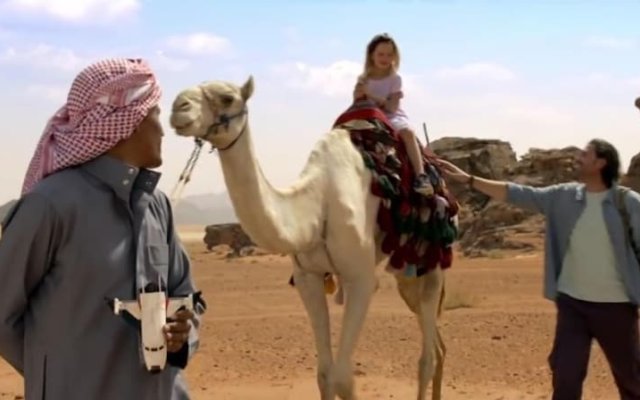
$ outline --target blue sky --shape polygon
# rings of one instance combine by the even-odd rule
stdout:
[[[205,80],[220,79],[241,83],[252,73],[257,89],[250,103],[251,123],[259,161],[270,180],[277,186],[289,185],[300,171],[314,143],[349,102],[355,77],[362,65],[365,44],[375,33],[388,32],[397,39],[401,52],[406,95],[403,104],[418,130],[427,122],[432,139],[445,136],[468,136],[508,140],[520,156],[531,147],[581,146],[594,136],[607,138],[620,148],[625,164],[640,150],[640,116],[631,104],[640,93],[640,1],[395,1],[240,1],[231,2],[184,0],[180,2],[151,0],[0,0],[0,90],[7,95],[0,97],[3,127],[0,133],[1,202],[17,196],[28,161],[48,117],[63,103],[69,84],[79,69],[95,59],[110,56],[145,57],[150,61],[163,85],[165,110],[179,90]],[[165,161],[161,188],[170,191],[191,151],[192,142],[175,136],[168,126],[166,113]],[[204,155],[185,194],[225,190],[216,153]]]

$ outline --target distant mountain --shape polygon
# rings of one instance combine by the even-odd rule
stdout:
[[[227,192],[222,193],[215,193],[189,196],[182,199],[174,210],[174,217],[176,225],[203,225],[227,223],[236,223],[237,219]],[[16,202],[16,200],[12,200],[0,206],[0,221],[2,221]]]
[[[174,211],[175,221],[176,225],[204,225],[238,222],[227,192],[222,193],[213,193],[189,196],[182,199],[178,204]]]

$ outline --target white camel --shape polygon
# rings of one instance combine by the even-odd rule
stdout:
[[[370,186],[372,175],[365,166],[361,155],[351,142],[348,130],[334,129],[321,137],[313,150],[297,182],[285,189],[275,189],[266,179],[256,159],[250,133],[246,104],[254,90],[253,77],[249,78],[241,87],[227,82],[217,81],[206,82],[180,92],[173,102],[170,123],[180,136],[197,138],[208,142],[218,150],[225,181],[236,214],[243,228],[260,247],[276,252],[290,254],[294,262],[293,277],[313,329],[317,354],[317,382],[322,400],[356,399],[352,369],[352,357],[376,286],[375,267],[387,258],[382,252],[376,218],[380,200],[371,194]],[[416,314],[422,334],[422,352],[419,363],[417,400],[425,400],[429,383],[433,379],[432,399],[440,399],[445,347],[437,325],[444,295],[444,274],[439,267],[418,278],[407,278],[396,274],[398,290],[408,307]],[[332,352],[329,311],[324,289],[324,276],[327,271],[338,276],[345,298],[345,308],[341,333],[335,361]]]

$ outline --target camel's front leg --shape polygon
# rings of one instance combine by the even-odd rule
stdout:
[[[335,388],[337,395],[344,400],[355,400],[352,364],[352,358],[360,333],[362,329],[375,288],[376,282],[373,265],[364,264],[359,267],[358,276],[342,276],[342,282],[346,296],[346,302],[339,346],[335,364],[332,372],[330,381]]]
[[[419,278],[419,296],[418,319],[422,335],[422,353],[419,362],[419,383],[418,400],[425,400],[429,383],[433,379],[432,396],[432,400],[441,400],[441,395],[444,357],[445,355],[445,348],[437,324],[441,298],[444,294],[444,274],[441,269],[437,268]]]
[[[322,273],[305,272],[297,266],[297,260],[294,259],[296,266],[293,273],[295,284],[310,320],[314,336],[317,355],[317,381],[321,396],[321,400],[335,400],[335,392],[329,383],[329,376],[333,362],[331,346],[330,327],[329,313],[324,290],[324,277]]]

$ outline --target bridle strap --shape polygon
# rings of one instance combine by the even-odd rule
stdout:
[[[236,144],[243,135],[247,129],[248,124],[246,121],[245,124],[241,131],[238,135],[230,144],[223,148],[217,148],[218,152],[225,151],[229,149]]]
[[[219,117],[218,121],[214,123],[207,129],[207,133],[202,137],[202,140],[208,140],[209,137],[215,135],[217,132],[218,128],[223,127],[228,130],[230,122],[234,119],[242,116],[247,114],[247,109],[245,105],[241,111],[235,114],[229,115],[224,114]],[[244,131],[246,127],[246,124],[243,130]]]

